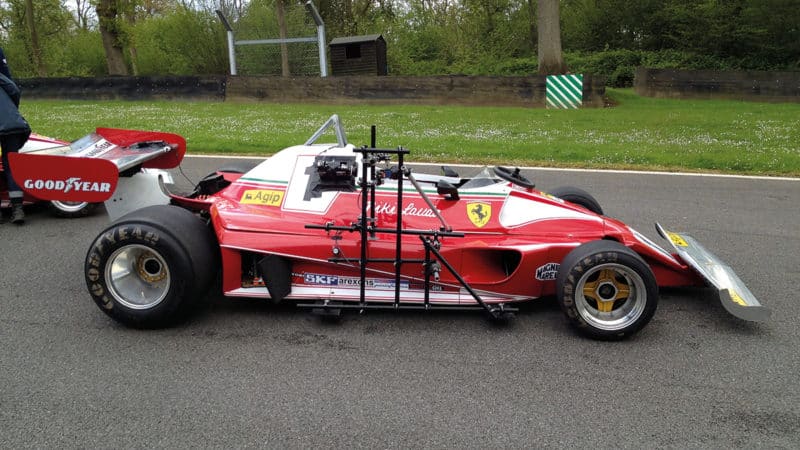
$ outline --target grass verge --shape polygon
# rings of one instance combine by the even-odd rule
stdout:
[[[438,106],[376,106],[191,102],[54,101],[23,100],[22,111],[36,132],[72,141],[99,126],[176,132],[186,137],[190,153],[245,154],[268,155],[288,146],[302,143],[333,113],[340,115],[351,142],[357,145],[369,144],[370,125],[377,125],[379,147],[404,146],[412,151],[411,160],[540,166],[697,171],[767,175],[800,176],[800,104],[776,104],[733,101],[656,99],[640,97],[625,89],[609,89],[608,94],[617,106],[611,108],[570,111],[520,108]]]

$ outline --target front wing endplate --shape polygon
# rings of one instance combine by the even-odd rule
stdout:
[[[697,271],[707,282],[718,290],[721,303],[728,312],[738,318],[745,320],[759,322],[766,321],[770,315],[770,310],[759,302],[742,281],[735,273],[732,268],[725,264],[716,256],[706,249],[695,239],[689,235],[670,232],[664,229],[660,224],[656,223],[656,229],[663,238],[668,241],[680,258]]]

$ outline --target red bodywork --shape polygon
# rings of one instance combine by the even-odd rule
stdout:
[[[285,150],[241,177],[237,174],[222,174],[231,184],[213,195],[194,199],[174,197],[175,202],[194,209],[208,210],[221,248],[223,273],[223,290],[228,296],[270,297],[254,266],[263,255],[278,255],[291,261],[292,291],[287,298],[297,300],[358,300],[359,263],[330,262],[331,258],[360,258],[361,234],[356,232],[309,229],[307,225],[346,227],[358,222],[361,212],[362,193],[360,189],[332,189],[315,198],[308,193],[314,157],[326,153],[325,147],[305,146]],[[460,199],[454,200],[438,195],[431,184],[424,191],[452,231],[464,233],[464,237],[440,237],[441,253],[470,286],[480,292],[484,302],[513,302],[554,294],[556,268],[568,252],[583,243],[600,239],[613,239],[631,248],[649,263],[660,286],[700,285],[702,281],[685,265],[653,244],[645,242],[627,226],[616,220],[598,215],[535,190],[519,190],[506,183],[496,183],[484,189],[461,190]],[[443,227],[421,196],[406,181],[402,207],[397,208],[397,185],[391,182],[377,188],[375,204],[375,229],[397,229],[398,209],[403,210],[402,229],[432,231]],[[368,301],[394,301],[394,265],[391,261],[367,264]],[[442,270],[440,279],[431,292],[431,304],[474,304],[472,296],[464,291],[451,273]],[[404,302],[422,302],[424,271],[422,264],[404,263],[402,267],[401,297]],[[367,258],[393,260],[397,247],[395,234],[377,232],[367,241]],[[426,249],[417,235],[402,235],[402,259],[423,260]]]

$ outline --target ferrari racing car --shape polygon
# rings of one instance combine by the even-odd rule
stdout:
[[[449,169],[444,175],[415,174],[406,163],[407,148],[379,149],[373,144],[359,148],[348,142],[339,118],[334,115],[303,144],[284,149],[249,170],[219,170],[202,179],[189,194],[169,192],[162,173],[139,169],[176,167],[185,153],[185,142],[179,135],[121,130],[97,132],[114,147],[114,153],[86,152],[79,156],[16,154],[10,162],[30,195],[47,200],[104,202],[113,222],[91,242],[85,262],[85,276],[90,296],[105,314],[126,325],[147,328],[170,325],[194,308],[221,271],[221,286],[224,296],[262,298],[274,302],[290,302],[329,317],[350,309],[480,310],[493,320],[509,320],[520,303],[554,295],[570,324],[587,337],[616,340],[634,334],[649,322],[656,311],[660,287],[713,286],[727,311],[743,320],[764,321],[769,313],[730,268],[690,236],[656,226],[669,251],[617,219],[605,216],[597,200],[580,188],[566,187],[542,192],[516,168],[494,167],[475,177],[463,178]],[[316,142],[331,129],[337,142],[324,144]],[[46,174],[34,168],[51,167]]]

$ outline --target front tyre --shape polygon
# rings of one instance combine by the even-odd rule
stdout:
[[[215,236],[208,226],[191,212],[175,206],[159,205],[141,209],[124,216],[100,233],[88,251],[85,267],[85,277],[90,294],[102,311],[120,323],[136,328],[156,328],[170,325],[183,318],[205,294],[218,269],[219,259]]]
[[[645,261],[636,253],[616,241],[601,240],[589,242],[576,248],[565,257],[560,266],[556,282],[558,301],[568,320],[581,334],[595,339],[608,340],[622,339],[636,333],[650,321],[656,311],[658,300],[658,288],[654,275]]]

